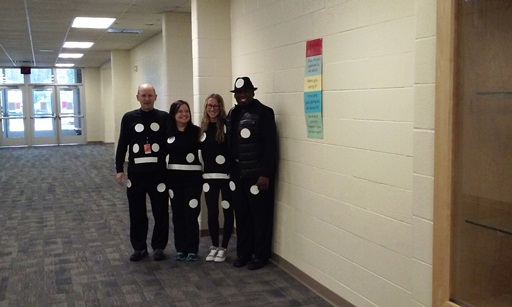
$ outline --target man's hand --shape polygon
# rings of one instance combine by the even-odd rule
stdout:
[[[125,174],[124,172],[120,172],[116,174],[115,178],[116,182],[119,182],[117,183],[122,184],[125,178]]]

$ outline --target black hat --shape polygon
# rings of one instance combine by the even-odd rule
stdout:
[[[254,87],[249,77],[238,77],[235,81],[234,85],[234,89],[229,92],[232,92],[233,93],[245,91],[254,91],[258,89]]]

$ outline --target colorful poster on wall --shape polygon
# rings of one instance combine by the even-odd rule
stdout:
[[[323,139],[322,101],[322,39],[314,39],[306,42],[306,59],[305,68],[304,91],[304,106],[306,121],[308,138],[312,138]]]

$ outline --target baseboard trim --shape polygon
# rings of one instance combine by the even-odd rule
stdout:
[[[323,298],[334,306],[345,307],[355,307],[355,306],[321,284],[299,269],[283,258],[276,254],[272,252],[272,261],[282,269],[292,276],[307,287]]]
[[[85,144],[92,145],[99,145],[114,144],[114,142],[110,142],[98,141],[87,141],[87,143]]]

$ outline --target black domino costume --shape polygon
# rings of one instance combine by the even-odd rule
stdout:
[[[219,247],[219,193],[222,198],[221,205],[223,210],[224,222],[221,248],[227,248],[233,231],[234,219],[234,213],[231,201],[231,192],[229,188],[229,170],[227,141],[220,143],[216,140],[217,127],[217,123],[210,123],[207,129],[201,136],[201,153],[203,161],[203,189],[208,210],[208,227],[213,246]]]
[[[228,142],[230,153],[230,176],[234,184],[233,199],[237,228],[237,255],[244,263],[254,258],[266,263],[271,255],[272,234],[273,230],[274,198],[274,180],[277,164],[277,135],[274,111],[254,98],[247,106],[237,105],[231,109],[226,122],[228,130]],[[260,175],[269,178],[269,189],[261,192],[255,185]]]
[[[172,218],[174,229],[175,248],[178,253],[191,254],[189,253],[197,254],[199,246],[199,228],[198,219],[201,207],[200,201],[201,197],[202,167],[198,156],[199,146],[199,127],[189,123],[184,131],[179,131],[176,129],[170,129],[167,140],[167,149],[169,156],[167,168],[168,172],[167,180],[169,188],[169,194],[171,202]]]
[[[166,145],[165,145],[168,116],[167,112],[155,109],[147,112],[138,109],[126,113],[122,118],[119,139],[115,157],[115,164],[117,173],[124,171],[124,165],[127,151],[128,151],[127,186],[127,195],[129,204],[130,226],[130,240],[135,251],[147,249],[148,220],[146,205],[146,195],[149,195],[153,216],[155,221],[151,241],[151,248],[164,250],[168,242],[169,227],[168,196],[165,179],[166,171],[165,159],[166,155]]]

